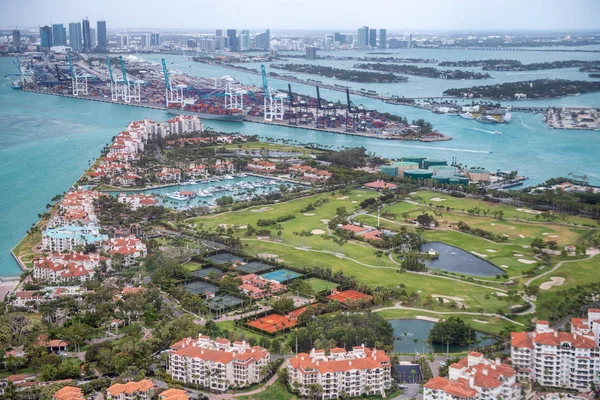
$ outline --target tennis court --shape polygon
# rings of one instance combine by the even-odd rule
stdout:
[[[311,286],[315,293],[319,293],[335,289],[337,286],[337,284],[332,282],[313,277],[306,280],[307,283]]]
[[[251,262],[246,264],[238,266],[238,270],[248,274],[252,273],[257,274],[270,270],[274,268],[276,268],[272,265],[267,264],[260,262]]]
[[[217,268],[211,267],[209,267],[209,268],[197,270],[192,272],[191,275],[197,277],[206,279],[207,278],[211,275],[215,275],[217,279],[218,278],[222,277],[224,275],[223,271]]]
[[[288,282],[296,278],[303,276],[302,274],[292,271],[285,269],[281,269],[270,272],[260,275],[264,278],[268,280],[274,280],[280,282],[278,283],[283,283]]]
[[[205,258],[218,265],[223,265],[228,264],[232,265],[243,261],[243,258],[229,253],[219,253]]]
[[[227,295],[222,295],[220,296],[216,296],[207,303],[208,308],[213,311],[218,310],[222,310],[231,308],[236,307],[242,304],[243,300],[233,296]]]
[[[345,303],[349,301],[368,301],[368,302],[372,301],[373,297],[369,295],[357,291],[351,290],[348,290],[340,292],[335,292],[331,295],[325,298],[332,300],[336,300],[342,303]]]
[[[200,281],[196,282],[192,282],[185,285],[184,287],[186,291],[192,294],[200,294],[204,295],[209,294],[215,294],[219,287]]]
[[[291,319],[286,316],[282,316],[278,314],[271,314],[266,316],[246,323],[249,326],[268,333],[274,333],[291,327],[295,325],[297,320]]]

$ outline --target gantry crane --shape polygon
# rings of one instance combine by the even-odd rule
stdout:
[[[284,114],[284,104],[285,94],[281,94],[272,90],[268,85],[267,80],[266,70],[264,65],[261,65],[262,79],[264,94],[264,120],[269,122],[275,120],[283,120]]]
[[[183,90],[185,87],[185,85],[177,85],[176,87],[172,87],[169,79],[168,72],[165,59],[163,57],[162,62],[163,71],[166,87],[165,95],[166,105],[168,109],[171,104],[177,104],[181,105],[184,101]]]
[[[79,96],[79,94],[86,95],[88,94],[88,75],[84,73],[78,75],[77,71],[73,65],[70,50],[67,55],[69,65],[72,79],[72,94],[75,96]]]

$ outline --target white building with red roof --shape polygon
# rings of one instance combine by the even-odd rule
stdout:
[[[166,121],[165,125],[166,125],[169,134],[173,135],[204,131],[204,124],[200,123],[200,118],[197,116],[179,115]]]
[[[532,380],[544,386],[565,387],[582,391],[590,390],[592,383],[600,384],[600,351],[594,337],[594,322],[591,330],[585,330],[583,322],[588,320],[575,319],[571,332],[560,332],[550,327],[547,321],[537,321],[535,332],[511,332],[511,358],[520,378]],[[597,311],[592,309],[590,315],[594,318]]]
[[[107,388],[106,392],[108,400],[131,400],[135,399],[144,400],[151,400],[156,388],[154,384],[151,380],[145,379],[140,381],[132,381],[125,383],[117,383]]]
[[[288,168],[288,171],[294,176],[298,177],[299,179],[311,181],[320,181],[329,179],[332,175],[330,172],[323,170],[304,165],[293,165]]]
[[[449,378],[437,377],[424,384],[423,400],[449,400],[458,398],[463,399],[475,399],[480,400],[493,399],[517,400],[522,398],[520,385],[517,380],[517,373],[510,365],[501,363],[499,357],[494,360],[486,359],[480,352],[469,352],[467,356],[456,363],[450,365],[448,370]]]
[[[123,256],[125,266],[130,266],[134,264],[138,258],[142,258],[146,256],[147,252],[147,248],[141,239],[136,238],[134,234],[127,237],[112,238],[107,241],[105,245],[105,251],[112,256],[117,255]]]
[[[41,256],[34,259],[33,274],[34,279],[45,282],[55,284],[59,284],[73,282],[83,282],[93,278],[97,270],[101,265],[101,261],[106,261],[110,266],[110,260],[95,253],[90,253],[86,254],[78,252],[72,253],[52,253],[47,256]]]
[[[247,164],[247,169],[250,171],[261,173],[267,173],[267,174],[276,172],[277,171],[276,166],[275,164],[267,161],[252,161]]]
[[[163,167],[161,171],[156,173],[156,177],[158,181],[164,183],[169,182],[173,182],[181,180],[181,170],[177,168],[175,168]]]
[[[286,286],[274,280],[268,280],[255,274],[246,274],[248,275],[239,276],[243,284],[238,288],[247,296],[253,299],[258,299],[284,292],[288,289]]]
[[[190,176],[194,178],[200,178],[208,176],[208,168],[207,166],[203,164],[199,164],[191,163],[188,168],[185,169],[185,172]]]
[[[288,373],[288,379],[291,386],[297,385],[302,396],[309,395],[311,385],[320,385],[322,389],[321,399],[338,399],[343,392],[350,397],[358,397],[364,394],[385,396],[385,390],[391,388],[392,379],[390,358],[383,350],[367,348],[363,346],[355,346],[350,352],[342,348],[333,348],[327,356],[326,351],[312,349],[310,354],[300,353],[289,360]]]
[[[121,193],[117,198],[119,203],[128,204],[133,211],[146,207],[159,205],[159,201],[153,195],[136,193],[134,194],[127,194]]]
[[[227,339],[219,338],[211,341],[210,337],[201,335],[197,338],[186,338],[172,345],[167,352],[169,356],[167,371],[173,380],[180,381],[186,384],[196,384],[213,391],[223,392],[227,390],[230,385],[245,386],[260,382],[264,377],[261,368],[270,362],[270,353],[265,349],[259,346],[251,346],[243,340],[232,343]]]
[[[217,160],[213,166],[212,167],[214,170],[216,174],[221,174],[232,173],[235,171],[235,167],[233,162],[229,160]]]

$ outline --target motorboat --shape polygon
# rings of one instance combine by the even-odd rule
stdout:
[[[470,119],[471,120],[476,118],[469,112],[467,112],[465,113],[458,114],[461,115],[459,116],[466,119]]]
[[[167,197],[173,199],[173,200],[184,201],[189,200],[197,196],[195,192],[187,191],[177,191],[175,192],[166,194]]]
[[[191,179],[187,181],[186,181],[180,184],[183,185],[192,185],[198,183],[195,180]]]

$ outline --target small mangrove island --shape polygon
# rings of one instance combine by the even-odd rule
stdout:
[[[469,71],[455,70],[441,70],[431,67],[420,67],[412,65],[401,64],[401,65],[377,63],[360,63],[354,65],[354,68],[378,71],[397,73],[440,79],[450,79],[454,80],[471,79],[486,79],[492,77],[487,73],[482,73]]]
[[[497,100],[519,98],[536,99],[541,99],[556,98],[566,96],[600,91],[600,82],[594,81],[578,81],[559,79],[540,79],[531,81],[508,82],[500,84],[484,86],[476,86],[468,88],[456,88],[448,89],[442,93],[446,96],[493,99]]]
[[[349,70],[330,67],[317,65],[303,64],[273,64],[270,68],[295,72],[299,73],[303,73],[342,80],[363,83],[395,83],[408,81],[408,78],[396,75],[392,73],[383,73],[363,71]]]
[[[486,60],[447,61],[437,64],[443,67],[482,67],[483,70],[508,71],[529,71],[544,70],[566,68],[578,68],[583,72],[589,72],[597,70],[600,66],[600,61],[565,60],[559,61],[524,64],[520,61],[507,59],[490,59]]]

